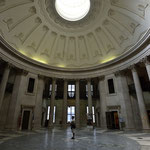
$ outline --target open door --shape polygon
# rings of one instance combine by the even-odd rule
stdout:
[[[107,128],[109,129],[113,129],[113,119],[112,112],[106,112],[106,116]]]
[[[148,110],[147,112],[148,114],[149,122],[150,124],[150,110]]]
[[[107,128],[110,129],[119,129],[119,123],[118,112],[116,111],[112,111],[110,112],[106,112],[106,116]]]
[[[24,111],[23,116],[22,126],[22,130],[28,130],[29,122],[30,115],[30,111]]]
[[[114,120],[114,129],[119,129],[119,121],[118,112],[116,111],[113,112]]]

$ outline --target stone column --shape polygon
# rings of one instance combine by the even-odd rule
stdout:
[[[135,129],[140,130],[142,129],[142,121],[141,120],[139,108],[137,99],[135,95],[132,95],[131,98],[131,103],[133,111],[133,115],[135,124]]]
[[[49,127],[53,127],[53,122],[54,108],[55,94],[55,93],[56,79],[52,79],[52,92],[50,102],[50,114],[49,123]]]
[[[140,112],[141,119],[142,123],[143,129],[149,129],[149,122],[147,113],[144,101],[144,99],[141,86],[140,83],[137,71],[136,70],[134,66],[131,70],[132,72],[134,82],[137,96],[138,103]]]
[[[76,109],[75,113],[76,123],[77,128],[81,127],[80,126],[80,95],[79,84],[79,80],[76,80],[76,105],[75,109]]]
[[[150,81],[150,61],[146,59],[145,62],[146,69],[148,74],[148,75]]]
[[[0,87],[0,111],[2,106],[2,105],[4,97],[5,91],[7,84],[8,79],[10,71],[10,66],[9,65],[5,65],[7,66],[5,67],[2,79]]]
[[[135,127],[133,113],[132,108],[131,101],[129,93],[129,89],[128,87],[127,80],[123,72],[118,72],[115,74],[117,78],[116,82],[117,80],[118,90],[117,88],[118,92],[118,96],[121,107],[121,111],[120,113],[123,118],[125,122],[125,128],[128,129],[134,129]]]
[[[89,79],[87,80],[88,92],[88,109],[89,113],[91,116],[92,118],[92,101],[91,88],[91,80]]]
[[[18,98],[20,93],[21,95],[22,93],[20,91],[21,88],[22,90],[21,86],[22,88],[21,84],[23,73],[23,71],[19,70],[17,70],[14,84],[13,89],[12,95],[10,101],[8,113],[7,118],[6,124],[5,128],[10,129],[19,129],[18,122],[18,113],[20,110],[20,103],[21,103],[19,98]]]
[[[36,95],[36,99],[34,111],[34,129],[39,129],[41,126],[42,110],[43,98],[44,83],[44,77],[42,76],[37,77],[39,78],[38,83],[37,91]]]
[[[62,111],[63,109],[62,116],[62,126],[65,128],[67,125],[67,101],[68,89],[68,85],[67,80],[64,80],[64,95],[63,104],[62,108],[63,106]]]
[[[99,86],[98,84],[99,89],[100,101],[100,120],[101,128],[106,129],[107,128],[106,119],[107,104],[106,103],[106,88],[105,81],[105,77],[100,77],[99,80]]]

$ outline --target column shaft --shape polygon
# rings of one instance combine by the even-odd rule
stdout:
[[[139,106],[140,114],[142,123],[143,129],[149,129],[149,122],[147,113],[144,101],[142,90],[139,79],[137,72],[135,68],[133,68],[132,71],[133,78],[135,86],[137,97],[138,102]]]
[[[4,97],[6,87],[9,75],[10,71],[10,67],[7,65],[4,70],[4,71],[1,83],[0,88],[0,111],[1,109]]]
[[[87,83],[88,89],[88,106],[89,116],[90,114],[92,118],[92,101],[91,88],[91,81],[89,79]]]
[[[18,113],[15,112],[20,111],[20,107],[19,102],[20,99],[18,97],[20,93],[21,86],[22,76],[22,72],[18,71],[16,75],[14,84],[13,89],[13,90],[9,106],[8,115],[7,114],[6,128],[9,129],[16,129],[18,128],[19,130],[18,121],[17,123],[18,117]]]
[[[77,80],[76,83],[76,112],[75,110],[76,116],[75,114],[76,122],[76,126],[79,127],[80,127],[80,95],[79,91],[80,93],[79,88],[79,80]]]
[[[50,102],[50,114],[49,123],[49,127],[52,127],[53,125],[53,121],[54,109],[55,95],[55,89],[56,83],[56,79],[53,79],[52,82],[52,92]]]
[[[104,79],[100,79],[99,82],[99,88],[100,102],[100,118],[101,128],[106,129],[107,128],[106,119],[106,113],[107,109],[106,100],[106,93],[105,80]]]
[[[132,109],[131,100],[130,98],[128,86],[126,78],[123,73],[121,73],[117,75],[118,91],[118,96],[120,101],[121,109],[121,113],[120,113],[123,118],[124,118],[125,124],[125,128],[128,129],[134,129],[135,127],[133,113]]]
[[[43,77],[39,77],[37,91],[36,100],[34,112],[34,129],[37,129],[41,127],[41,121],[42,115],[42,111],[43,97],[44,84],[44,80]]]
[[[67,92],[68,86],[68,84],[66,80],[64,80],[64,93],[63,106],[62,111],[63,109],[62,116],[62,123],[63,127],[66,127],[67,123],[67,94],[68,90]]]

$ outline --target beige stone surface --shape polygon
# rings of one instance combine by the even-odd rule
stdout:
[[[150,20],[149,22],[150,6],[150,1],[148,0],[140,1],[142,0],[116,0],[91,0],[91,11],[86,17],[79,21],[75,22],[68,22],[62,19],[54,10],[54,0],[18,0],[8,1],[10,0],[0,1],[0,34],[5,41],[19,52],[32,59],[46,64],[60,68],[84,68],[96,66],[119,57],[120,56],[129,53],[133,47],[136,48],[138,44],[146,38],[144,35],[149,32]]]

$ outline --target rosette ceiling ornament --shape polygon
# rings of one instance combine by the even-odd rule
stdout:
[[[61,10],[57,9],[57,7],[56,2],[62,2],[66,8],[70,6],[78,7],[82,7],[84,2],[86,7],[87,0],[82,0],[79,2],[76,0],[70,0],[74,4],[68,3],[66,5],[67,0],[4,0],[0,0],[0,35],[10,46],[30,59],[44,63],[52,67],[68,69],[69,68],[74,69],[91,68],[121,57],[126,55],[132,51],[143,41],[148,37],[150,24],[150,0],[89,0],[90,5],[85,12],[78,12],[78,16],[72,20],[64,17]],[[68,15],[73,16],[69,11],[68,10]],[[65,13],[67,13],[66,9]]]

